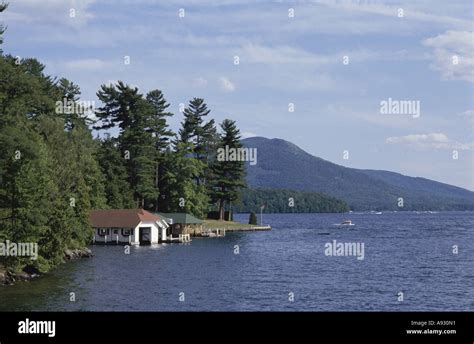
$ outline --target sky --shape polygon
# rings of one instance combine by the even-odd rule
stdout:
[[[81,87],[83,101],[97,101],[96,93],[100,86],[121,80],[138,88],[142,93],[161,88],[175,115],[171,120],[172,129],[177,130],[183,117],[178,108],[194,97],[203,97],[211,110],[210,116],[220,123],[226,118],[236,120],[243,137],[260,136],[289,140],[314,155],[347,167],[389,170],[411,176],[423,177],[474,190],[474,51],[473,2],[424,0],[400,1],[334,1],[166,0],[11,0],[8,10],[0,15],[0,22],[6,25],[3,51],[21,58],[35,57],[45,64],[47,74],[70,79]],[[382,111],[382,104],[390,101],[390,111]],[[411,105],[397,109],[400,104]]]

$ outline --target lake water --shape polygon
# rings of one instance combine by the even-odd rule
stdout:
[[[381,214],[264,214],[264,222],[273,225],[272,231],[228,233],[225,238],[194,238],[190,244],[172,244],[153,247],[133,247],[130,255],[125,255],[122,246],[91,246],[95,257],[64,264],[53,272],[32,281],[0,288],[0,310],[107,311],[238,311],[302,310],[309,311],[413,311],[474,310],[474,212],[419,213],[399,213]],[[353,256],[326,256],[325,245],[334,241],[342,243],[364,243],[364,260]],[[356,226],[338,226],[334,224],[350,218]],[[245,222],[249,215],[236,215],[236,219]],[[71,291],[75,293],[76,302],[69,301]],[[458,254],[453,253],[453,245],[458,245]],[[239,254],[234,253],[238,244]]]

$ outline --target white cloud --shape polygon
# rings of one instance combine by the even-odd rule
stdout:
[[[310,53],[304,50],[287,46],[267,47],[254,44],[247,44],[242,47],[241,51],[242,57],[246,62],[257,63],[284,64],[290,63],[307,64],[326,64],[334,62],[330,56],[322,56]]]
[[[5,21],[17,21],[27,23],[44,23],[49,25],[64,24],[73,26],[86,24],[90,19],[94,18],[93,14],[89,11],[89,7],[97,0],[74,0],[70,1],[58,0],[15,0],[10,3],[8,9],[4,14]]]
[[[100,59],[92,58],[90,59],[83,59],[71,60],[64,63],[66,67],[70,69],[89,70],[99,70],[104,68],[107,64],[106,62]]]
[[[432,68],[440,72],[444,80],[462,80],[474,82],[474,32],[466,31],[447,31],[446,33],[424,40],[423,45],[433,48],[432,63]]]
[[[208,84],[208,80],[202,77],[198,77],[193,80],[192,83],[194,87],[206,87]]]
[[[241,133],[241,138],[243,139],[247,138],[259,136],[256,133],[248,131],[245,131]]]
[[[404,136],[396,137],[391,137],[387,138],[385,142],[389,144],[401,144],[414,146],[418,148],[429,149],[449,149],[468,150],[473,149],[474,143],[463,143],[449,139],[447,135],[443,133],[431,133],[427,134],[413,134]]]
[[[430,134],[415,134],[399,137],[391,137],[387,139],[388,144],[389,143],[408,143],[429,142],[444,142],[442,143],[449,142],[448,138],[445,134],[441,133],[432,133]]]
[[[225,77],[222,77],[218,80],[220,81],[221,89],[222,89],[227,92],[231,92],[235,91],[236,87],[235,87],[234,83],[232,83],[229,79]]]
[[[284,45],[270,47],[257,44],[247,43],[242,46],[238,53],[243,61],[247,63],[284,64],[310,65],[315,66],[324,66],[332,64],[342,64],[345,56],[349,57],[349,63],[354,63],[377,60],[394,60],[398,61],[403,60],[417,60],[424,59],[427,57],[411,53],[405,50],[389,51],[376,51],[364,49],[360,49],[347,51],[340,51],[335,53],[321,54],[310,52],[301,48]]]
[[[474,110],[467,110],[463,112],[457,115],[470,119],[474,119]]]
[[[431,5],[431,11],[421,10],[415,8],[416,2],[409,2],[405,3],[401,2],[395,6],[386,5],[379,2],[357,2],[353,0],[315,0],[312,2],[322,5],[350,12],[357,12],[375,14],[397,18],[399,9],[403,9],[403,16],[402,20],[414,20],[434,23],[452,26],[460,28],[468,28],[472,27],[472,23],[468,20],[453,17],[440,14],[432,13],[433,9]]]

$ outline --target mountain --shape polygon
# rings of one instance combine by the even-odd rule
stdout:
[[[461,188],[423,178],[405,176],[401,174],[387,171],[367,170],[344,167],[311,155],[292,143],[281,139],[269,139],[261,137],[254,137],[241,140],[245,147],[257,149],[257,164],[253,165],[247,164],[247,182],[250,188],[281,189],[287,189],[317,192],[331,196],[344,201],[354,210],[474,210],[474,192]],[[403,208],[398,207],[399,197],[403,198]]]

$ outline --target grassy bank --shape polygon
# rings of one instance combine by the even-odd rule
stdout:
[[[227,228],[246,228],[250,227],[250,225],[232,221],[214,220],[208,219],[206,220],[205,220],[203,224],[204,228],[210,229]]]
[[[225,229],[228,231],[251,230],[255,230],[262,226],[258,226],[231,221],[212,220],[208,219],[206,220],[205,220],[203,224],[203,228],[211,230],[216,229]]]

